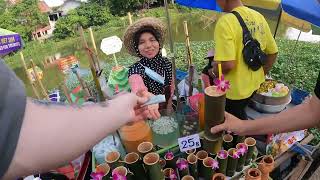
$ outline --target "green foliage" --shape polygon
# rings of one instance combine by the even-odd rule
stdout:
[[[144,0],[109,0],[109,4],[110,10],[113,15],[126,15],[127,12],[132,12],[136,11],[136,10],[141,8],[143,5]]]

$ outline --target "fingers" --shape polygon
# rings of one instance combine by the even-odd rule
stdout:
[[[224,123],[219,125],[218,125],[211,128],[211,133],[214,134],[218,133],[222,131],[227,130],[226,124]]]
[[[138,105],[142,105],[148,101],[150,99],[146,97],[141,97],[137,96],[137,103]]]

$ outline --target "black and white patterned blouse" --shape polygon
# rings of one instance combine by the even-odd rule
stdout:
[[[141,76],[145,85],[148,89],[148,91],[155,95],[164,94],[165,87],[170,87],[172,80],[172,63],[166,58],[160,56],[162,55],[159,55],[152,59],[143,58],[139,61],[129,67],[128,76],[129,77],[132,75],[137,74]],[[164,77],[165,77],[164,85],[152,79],[147,75],[145,74],[145,70],[143,66],[145,66],[151,69],[156,72],[160,75]]]

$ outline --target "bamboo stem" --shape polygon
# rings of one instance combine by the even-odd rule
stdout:
[[[101,86],[98,78],[96,72],[97,72],[95,68],[94,62],[94,58],[92,53],[89,52],[89,49],[87,43],[85,39],[83,28],[80,26],[79,30],[83,45],[88,56],[91,72],[96,86],[97,92],[98,90],[99,99],[100,101],[104,101],[106,100],[101,89]]]
[[[34,84],[31,79],[28,73],[27,68],[24,57],[22,52],[20,52],[20,55],[23,66],[24,69],[28,80],[31,85],[34,95],[38,98],[36,99],[40,99],[39,93],[34,85]]]
[[[128,17],[130,26],[133,22],[132,19],[132,16],[130,12],[128,12]]]
[[[67,86],[66,87],[65,82],[64,80],[61,86],[62,86],[62,89],[66,97],[69,104],[73,104],[73,103],[70,96]]]
[[[89,27],[89,30],[92,43],[94,49],[96,54],[98,54],[98,53],[95,41],[92,29],[93,28]]]
[[[73,72],[76,74],[78,81],[79,81],[81,86],[85,93],[87,97],[87,98],[91,96],[90,92],[88,88],[83,80],[80,76],[79,72],[76,70]]]
[[[187,53],[188,65],[189,67],[192,63],[192,58],[191,54],[190,41],[188,29],[187,21],[184,21],[184,30],[186,38],[186,45]]]
[[[42,93],[48,101],[50,101],[49,97],[47,93],[47,91],[43,85],[40,79],[36,70],[35,65],[32,59],[30,59],[30,61],[33,71],[35,75],[36,80],[38,83],[42,92]]]

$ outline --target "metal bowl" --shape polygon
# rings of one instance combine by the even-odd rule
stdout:
[[[258,111],[264,113],[278,113],[284,110],[286,107],[291,101],[291,96],[289,96],[289,100],[285,103],[280,105],[271,105],[263,104],[254,100],[255,99],[251,99],[253,108]]]

